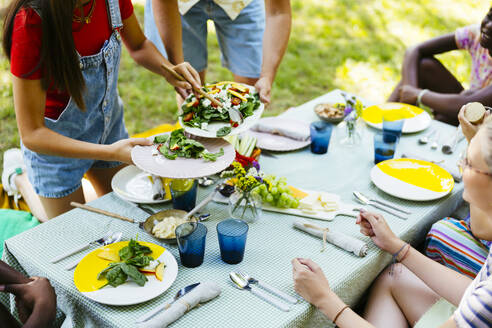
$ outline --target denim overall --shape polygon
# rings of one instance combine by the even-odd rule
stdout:
[[[60,134],[74,139],[97,144],[110,144],[128,137],[123,118],[123,105],[118,95],[117,84],[121,50],[121,38],[119,30],[123,25],[118,0],[106,0],[109,22],[113,31],[110,37],[97,54],[84,57],[79,56],[82,73],[85,80],[86,89],[83,95],[86,107],[86,111],[81,111],[71,97],[65,109],[56,120],[45,117],[45,126]],[[80,187],[83,176],[90,168],[113,168],[122,163],[70,158],[40,154],[29,150],[21,143],[25,162],[29,179],[38,195],[49,198],[59,198],[64,197],[72,193]]]

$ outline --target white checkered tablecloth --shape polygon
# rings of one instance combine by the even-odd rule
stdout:
[[[290,312],[283,312],[257,298],[250,293],[233,287],[228,275],[231,270],[240,269],[294,296],[290,260],[295,257],[308,257],[320,264],[333,288],[344,301],[354,305],[383,268],[389,264],[390,256],[378,250],[368,238],[361,236],[353,218],[339,216],[333,222],[313,221],[317,224],[351,235],[367,242],[369,246],[368,255],[362,259],[329,244],[326,252],[320,253],[321,241],[291,227],[295,217],[264,211],[261,220],[250,225],[244,261],[236,266],[221,262],[215,225],[228,216],[227,205],[210,203],[205,210],[213,215],[205,223],[208,229],[204,262],[200,267],[191,269],[180,266],[177,280],[169,290],[161,296],[140,305],[120,307],[98,304],[82,296],[73,285],[73,272],[62,269],[66,264],[85,255],[86,251],[55,264],[49,263],[50,259],[68,249],[91,240],[108,230],[123,232],[125,240],[138,234],[140,240],[156,241],[136,225],[82,210],[75,209],[6,241],[4,261],[29,275],[47,276],[56,289],[59,309],[66,315],[63,327],[133,327],[135,320],[156,306],[173,297],[178,289],[192,283],[208,280],[216,281],[224,289],[217,299],[191,311],[174,323],[174,327],[299,327],[328,325],[328,320],[306,302],[301,302]],[[301,188],[334,192],[340,195],[345,202],[353,203],[352,191],[357,190],[375,197],[382,198],[408,208],[413,212],[409,220],[404,220],[385,214],[389,224],[396,234],[407,241],[421,242],[433,222],[451,213],[460,204],[463,185],[458,183],[449,196],[435,201],[415,203],[394,198],[378,190],[370,181],[369,172],[373,164],[372,130],[362,127],[363,141],[359,147],[344,148],[338,144],[339,130],[332,137],[329,152],[324,155],[314,155],[308,149],[278,155],[276,159],[264,156],[259,161],[265,172],[287,177],[290,184]],[[112,193],[93,201],[90,205],[131,217],[139,221],[144,220],[147,214],[121,200]],[[400,140],[399,150],[423,155],[430,159],[445,158],[448,165],[456,164],[459,151],[450,156],[417,145],[418,135],[407,135]],[[317,119],[311,108],[316,104],[323,101],[336,101],[340,96],[340,91],[336,90],[299,107],[287,111],[283,116],[311,122]],[[451,136],[455,128],[439,122],[432,122],[433,127],[438,129],[443,140]],[[170,250],[179,261],[179,256],[176,246],[165,246]],[[199,199],[203,198],[211,189],[199,189]],[[462,142],[461,151],[466,146]],[[169,204],[160,207],[170,208]]]

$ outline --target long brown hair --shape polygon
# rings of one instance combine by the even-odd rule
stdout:
[[[12,35],[15,17],[19,10],[22,8],[30,7],[37,10],[41,16],[42,26],[41,55],[39,63],[33,70],[42,69],[43,74],[42,81],[42,85],[45,90],[51,87],[68,92],[80,109],[84,110],[85,106],[82,95],[85,88],[85,82],[79,65],[79,60],[72,34],[72,19],[74,10],[77,5],[77,0],[12,0],[7,9],[4,25],[3,34],[3,48],[6,56],[10,59],[12,44]]]

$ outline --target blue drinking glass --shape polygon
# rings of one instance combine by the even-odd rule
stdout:
[[[317,121],[310,124],[311,145],[311,149],[312,153],[319,154],[323,154],[327,152],[330,140],[333,127],[331,123],[321,121]]]
[[[195,207],[196,203],[197,193],[197,187],[198,183],[196,179],[174,179],[170,184],[170,188],[172,199],[173,208],[176,209],[183,210],[187,212],[191,211]]]
[[[217,224],[217,230],[221,257],[224,262],[231,264],[235,264],[239,263],[243,260],[247,236],[247,234],[249,227],[247,223],[241,220],[235,219],[228,219]]]
[[[398,142],[399,138],[397,135],[389,132],[384,133],[376,133],[374,136],[374,163],[377,164],[383,161],[393,158],[396,150],[396,146]]]
[[[179,225],[175,230],[175,232],[178,245],[181,262],[185,267],[192,268],[200,266],[203,263],[207,230],[206,226],[200,223],[190,222]]]
[[[404,123],[404,119],[396,120],[391,120],[385,119],[384,114],[383,116],[383,132],[385,140],[386,141],[390,142],[394,142],[396,136],[396,138],[400,138],[401,136]]]

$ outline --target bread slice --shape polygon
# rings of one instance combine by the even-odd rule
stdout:
[[[476,102],[472,102],[465,105],[464,115],[465,117],[470,123],[475,124],[480,124],[482,121],[485,115],[486,110],[484,106],[480,103]]]

